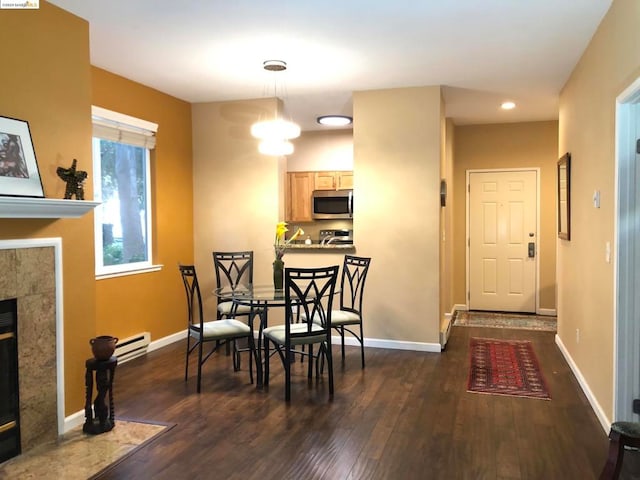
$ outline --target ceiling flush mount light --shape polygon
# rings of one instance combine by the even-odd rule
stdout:
[[[276,113],[276,117],[266,120],[262,120],[256,123],[251,126],[251,135],[258,139],[262,140],[259,145],[259,152],[266,155],[277,156],[290,155],[294,150],[293,145],[289,140],[300,136],[301,130],[299,126],[293,122],[282,118]],[[266,71],[275,73],[285,71],[287,67],[285,62],[281,60],[268,60],[263,63],[263,67]],[[274,81],[274,87],[273,96],[278,98],[278,89],[277,82]]]
[[[501,104],[501,109],[506,110],[510,110],[515,108],[516,106],[516,104],[514,102],[510,101],[506,101]]]
[[[317,122],[322,125],[331,126],[343,126],[350,125],[353,121],[352,117],[347,116],[343,115],[324,115],[326,116],[321,116],[317,118]]]
[[[263,67],[265,70],[272,71],[283,71],[287,69],[286,62],[285,62],[281,60],[267,60],[263,62]]]

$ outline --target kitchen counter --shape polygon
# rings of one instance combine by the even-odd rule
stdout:
[[[309,245],[301,243],[299,244],[291,244],[287,246],[286,250],[287,252],[300,251],[346,251],[352,251],[356,248],[354,244],[327,244],[323,245],[318,243],[314,243]]]

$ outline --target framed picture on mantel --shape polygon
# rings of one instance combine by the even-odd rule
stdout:
[[[44,194],[28,123],[26,121],[0,116],[0,196],[18,196],[43,198]]]

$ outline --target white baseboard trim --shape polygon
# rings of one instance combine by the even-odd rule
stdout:
[[[365,339],[365,346],[370,347],[412,351],[423,352],[441,353],[442,349],[440,343],[431,343],[417,342],[376,339]]]
[[[375,339],[365,338],[364,342],[366,347],[379,348],[433,352],[441,352],[441,347],[439,343],[429,343],[391,340]],[[148,351],[152,351],[178,341],[183,340],[186,336],[186,330],[179,332],[150,343]],[[345,335],[345,345],[354,346],[360,346],[360,344],[354,336]],[[341,340],[340,336],[332,336],[332,341],[333,345],[341,345]],[[257,336],[257,331],[254,336]]]
[[[602,427],[606,434],[608,434],[610,429],[611,423],[609,419],[591,391],[585,379],[558,335],[556,333],[555,342],[571,369],[580,386],[587,398]]]
[[[465,304],[454,304],[453,308],[452,309],[452,313],[455,313],[455,311],[468,311],[468,306]]]
[[[69,416],[65,417],[64,422],[64,427],[63,433],[66,433],[75,428],[79,426],[84,424],[85,420],[85,414],[84,409],[74,413]]]
[[[149,346],[147,351],[150,352],[166,346],[172,343],[186,339],[187,333],[187,329],[181,331],[159,339],[150,342]]]
[[[442,349],[440,343],[430,343],[389,340],[366,338],[364,340],[365,347],[380,348],[426,352],[431,352],[440,353]],[[345,336],[345,345],[358,346],[361,344],[353,337],[349,337]],[[339,336],[332,336],[332,345],[340,345],[341,340]]]
[[[379,348],[385,348],[403,350],[423,351],[432,352],[441,352],[440,344],[430,343],[389,340],[365,338],[364,342],[366,347]],[[180,341],[186,338],[186,329],[184,330],[151,342],[148,348],[148,352],[154,351],[177,341]],[[345,335],[345,345],[356,346],[361,345],[353,336]],[[340,336],[332,336],[332,343],[335,345],[340,345],[341,340]],[[257,336],[257,331],[254,336]]]
[[[352,346],[360,346],[360,344],[354,337],[345,335],[345,345]],[[332,336],[332,345],[341,345],[341,337],[339,336]],[[366,338],[365,340],[365,346],[366,344]]]
[[[445,323],[444,327],[440,331],[440,340],[441,350],[444,350],[448,341],[451,332],[451,328],[453,325],[453,319],[457,311],[467,311],[467,306],[460,304],[454,304],[450,312],[444,314],[445,316]]]

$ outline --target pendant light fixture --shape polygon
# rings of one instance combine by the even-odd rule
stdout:
[[[283,118],[276,113],[275,117],[267,120],[262,120],[252,125],[251,130],[252,136],[261,140],[259,147],[259,152],[266,155],[277,156],[283,156],[293,153],[294,147],[290,140],[300,136],[301,130],[299,126],[293,122]],[[280,60],[268,60],[263,63],[263,68],[269,72],[276,74],[286,70],[287,66],[285,61]],[[274,76],[273,93],[274,97],[278,98],[278,86],[276,78]],[[281,87],[281,93],[284,93],[284,87]]]

